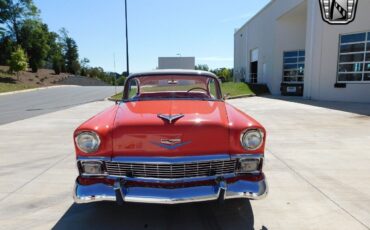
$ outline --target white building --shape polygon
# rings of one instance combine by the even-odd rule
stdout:
[[[234,33],[234,76],[240,80],[244,78],[247,82],[266,83],[273,95],[302,95],[306,98],[320,100],[366,102],[370,102],[370,0],[358,0],[358,6],[355,20],[347,25],[331,25],[323,21],[319,0],[272,0],[270,3],[239,29]]]
[[[195,69],[195,57],[159,57],[158,60],[158,69]]]

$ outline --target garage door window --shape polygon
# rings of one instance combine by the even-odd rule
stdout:
[[[305,51],[303,50],[297,50],[295,51],[288,51],[284,52],[283,57],[283,82],[286,83],[302,83],[304,78],[305,58]]]
[[[340,36],[339,54],[338,65],[338,82],[349,83],[370,83],[370,32],[365,34],[365,33],[348,34]]]

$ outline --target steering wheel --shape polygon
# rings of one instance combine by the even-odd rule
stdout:
[[[206,92],[207,94],[208,92],[208,90],[200,87],[194,87],[196,88],[192,88],[187,91],[187,93],[188,93],[194,90],[202,90]]]

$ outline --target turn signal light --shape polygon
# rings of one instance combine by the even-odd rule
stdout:
[[[103,174],[102,162],[82,162],[82,173],[84,174],[95,175],[99,175]]]
[[[250,173],[258,171],[260,167],[260,159],[241,159],[240,161],[239,172],[242,173]]]

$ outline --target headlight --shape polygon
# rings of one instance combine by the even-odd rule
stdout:
[[[251,130],[248,130],[241,134],[241,145],[247,150],[255,150],[262,146],[263,142],[263,132],[259,130],[255,129]]]
[[[100,139],[98,135],[96,133],[92,132],[83,132],[79,134],[78,135],[75,139],[77,147],[83,152],[86,153],[92,153],[98,150],[98,149],[100,145]]]

